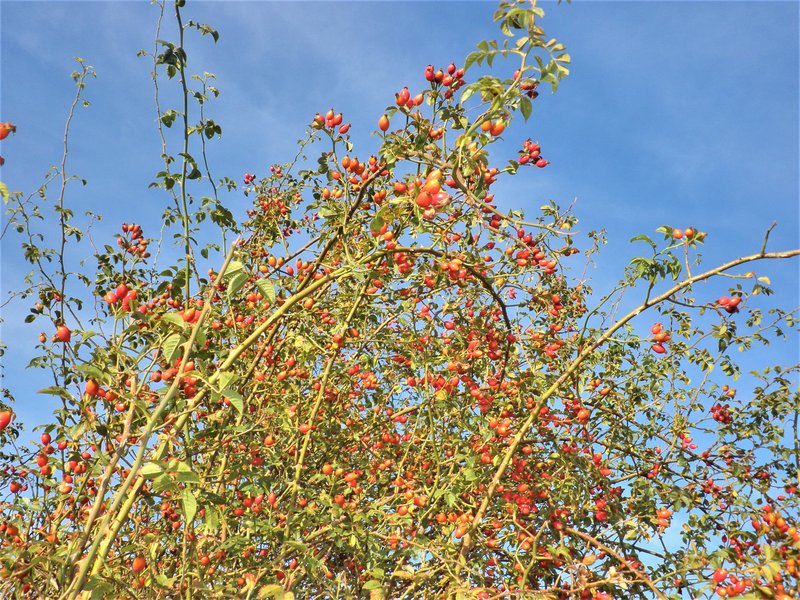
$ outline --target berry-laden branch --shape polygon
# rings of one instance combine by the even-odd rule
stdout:
[[[705,272],[683,280],[658,296],[649,299],[618,320],[595,340],[584,347],[559,376],[539,397],[529,415],[522,424],[504,453],[480,504],[469,529],[463,537],[459,552],[462,560],[466,560],[468,554],[474,542],[474,533],[481,524],[499,484],[511,463],[512,458],[538,418],[542,407],[578,369],[586,358],[591,355],[610,339],[616,332],[637,316],[648,309],[665,301],[687,288],[698,282],[706,280],[741,265],[760,260],[773,260],[793,258],[800,255],[800,249],[779,252],[765,252],[736,259]]]

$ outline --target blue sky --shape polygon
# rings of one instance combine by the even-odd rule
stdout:
[[[539,141],[551,165],[531,178],[497,189],[500,208],[527,207],[529,216],[550,198],[565,206],[575,199],[580,231],[607,228],[609,241],[593,274],[598,289],[610,286],[641,247],[629,245],[630,238],[665,224],[710,232],[703,254],[708,267],[759,250],[764,231],[776,219],[770,247],[776,250],[800,246],[798,207],[798,2],[577,2],[571,5],[546,4],[545,31],[566,44],[573,58],[572,73],[555,96],[542,92],[529,123],[516,125],[505,133],[507,157],[527,136]],[[377,149],[377,140],[367,135],[401,86],[422,90],[424,66],[461,62],[478,40],[499,35],[491,20],[494,2],[190,2],[184,17],[212,24],[220,33],[219,43],[188,35],[189,71],[216,73],[221,95],[209,108],[209,115],[223,125],[224,135],[209,148],[213,173],[240,181],[244,171],[264,175],[269,164],[289,160],[313,113],[333,107],[350,122],[360,157]],[[92,106],[79,111],[73,126],[69,170],[89,181],[86,187],[73,186],[66,199],[79,215],[88,208],[106,215],[91,235],[99,243],[109,243],[122,222],[140,222],[149,236],[157,233],[166,196],[147,187],[160,167],[149,59],[135,57],[139,49],[153,50],[157,8],[145,2],[1,2],[0,120],[14,122],[19,130],[0,149],[7,162],[0,176],[12,190],[34,191],[50,166],[59,163],[64,122],[73,93],[73,57],[81,56],[98,71],[85,93]],[[14,302],[3,308],[2,339],[10,348],[4,360],[5,384],[18,396],[17,415],[30,425],[47,420],[51,403],[33,392],[46,384],[24,369],[43,324],[23,325],[26,302]],[[777,305],[793,308],[800,303],[797,261],[755,267],[773,280]],[[20,260],[17,237],[9,236],[1,242],[2,297],[19,288],[27,266]],[[797,338],[772,352],[775,363],[797,361]],[[249,202],[236,192],[226,200],[242,212]],[[723,287],[708,286],[709,299],[718,297]],[[162,38],[175,39],[170,19]]]

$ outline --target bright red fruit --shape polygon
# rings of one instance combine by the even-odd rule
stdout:
[[[6,428],[12,420],[14,415],[11,411],[6,410],[0,412],[0,431]]]
[[[9,122],[4,122],[0,124],[0,140],[5,139],[11,133],[16,133],[16,126]]]
[[[71,337],[71,330],[64,325],[57,326],[56,334],[56,338],[61,342],[66,343],[70,341]]]

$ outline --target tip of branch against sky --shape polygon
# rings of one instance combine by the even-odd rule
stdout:
[[[545,30],[566,44],[573,58],[572,73],[555,96],[542,92],[530,121],[510,128],[499,151],[511,156],[527,136],[539,141],[552,164],[545,170],[498,188],[500,208],[525,208],[530,215],[551,198],[564,207],[575,199],[580,232],[606,228],[610,247],[591,274],[599,291],[612,287],[630,258],[643,250],[628,241],[639,232],[651,234],[659,226],[693,227],[710,233],[702,254],[708,266],[759,250],[765,230],[777,220],[769,247],[781,250],[798,246],[798,3],[788,2],[750,3],[696,2],[577,2],[571,5],[546,4]],[[224,138],[208,147],[214,172],[240,180],[242,172],[266,173],[268,165],[292,158],[297,140],[315,113],[333,106],[353,124],[354,142],[368,154],[378,143],[366,135],[402,85],[422,89],[424,65],[462,61],[478,40],[499,35],[491,23],[493,3],[377,2],[191,2],[186,11],[194,21],[211,23],[220,33],[219,44],[192,36],[188,43],[190,71],[216,73],[221,95],[207,110],[223,126]],[[89,209],[106,215],[91,233],[98,244],[109,242],[122,222],[140,222],[146,230],[158,231],[164,198],[147,186],[161,167],[149,59],[135,57],[139,49],[154,49],[157,6],[130,2],[2,2],[2,120],[16,123],[19,133],[3,143],[3,179],[12,190],[35,191],[49,167],[60,162],[64,122],[73,91],[73,57],[80,56],[98,72],[85,93],[91,104],[74,122],[68,169],[89,183],[68,189],[68,201],[78,215]],[[5,383],[21,401],[16,406],[22,420],[30,424],[46,421],[51,411],[26,367],[40,327],[22,324],[30,301],[17,301],[3,308]],[[27,266],[22,260],[17,238],[7,235],[2,244],[2,295],[21,289]],[[798,275],[795,263],[760,266],[776,287],[775,305],[798,306]],[[797,344],[780,350],[789,362],[797,359]],[[247,202],[240,193],[229,198],[242,212]]]

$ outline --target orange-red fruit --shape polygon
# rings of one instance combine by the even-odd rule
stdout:
[[[506,126],[504,122],[500,120],[493,122],[491,127],[490,132],[492,136],[498,136],[502,134]]]
[[[12,420],[14,415],[11,411],[6,410],[0,412],[0,432],[4,429],[9,425]]]
[[[0,140],[4,139],[11,133],[16,133],[16,126],[9,122],[4,122],[0,124]]]
[[[138,556],[133,560],[132,565],[132,569],[134,573],[139,573],[146,568],[146,560],[142,557]]]
[[[677,229],[673,229],[672,235],[674,239],[679,240],[683,238],[684,234],[682,230],[675,228]]]
[[[71,330],[64,325],[57,326],[56,334],[56,338],[61,342],[66,343],[70,341],[71,337]]]
[[[385,114],[380,117],[380,118],[378,122],[378,127],[379,127],[381,131],[387,131],[390,125],[389,118]]]
[[[91,379],[86,382],[85,390],[85,394],[91,397],[96,397],[99,391],[99,384],[95,380]]]
[[[662,344],[657,343],[652,345],[652,349],[655,353],[660,354],[667,352]]]

